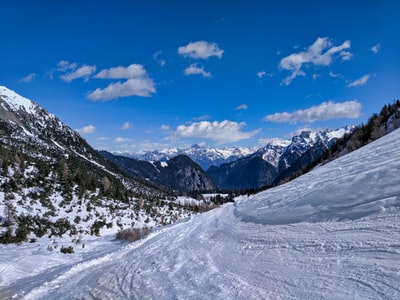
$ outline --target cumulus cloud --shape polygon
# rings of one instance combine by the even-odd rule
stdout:
[[[201,75],[204,77],[211,77],[211,73],[206,71],[205,71],[204,67],[198,67],[197,64],[192,64],[184,70],[184,74],[188,76],[189,75]]]
[[[35,79],[36,75],[35,73],[30,73],[30,74],[26,76],[19,80],[19,82],[25,82],[27,83],[33,81]]]
[[[282,70],[286,70],[292,73],[283,80],[283,84],[288,85],[292,82],[292,80],[298,76],[304,76],[306,75],[303,69],[303,65],[327,66],[331,64],[333,59],[335,55],[341,57],[343,61],[350,59],[353,55],[345,49],[349,49],[351,44],[348,40],[344,42],[338,46],[333,46],[331,41],[326,37],[322,38],[318,37],[314,43],[308,47],[306,51],[303,51],[296,53],[291,54],[281,59],[278,67]]]
[[[94,76],[95,78],[106,79],[128,79],[125,81],[120,81],[109,84],[108,86],[102,89],[98,88],[88,94],[87,98],[94,101],[107,101],[121,97],[136,96],[148,97],[152,94],[156,92],[154,80],[148,76],[146,71],[142,65],[138,64],[132,64],[127,67],[118,66],[107,69],[104,69]]]
[[[246,104],[242,104],[233,109],[236,110],[247,110],[248,109],[248,105]]]
[[[178,53],[186,57],[190,57],[196,59],[207,59],[210,57],[215,56],[221,59],[224,52],[225,51],[220,49],[216,43],[210,43],[206,41],[198,41],[196,42],[191,42],[185,46],[179,47],[178,49]]]
[[[348,87],[357,87],[365,85],[368,81],[370,77],[370,76],[371,75],[367,74],[358,79],[354,81],[349,83],[347,86]]]
[[[166,131],[170,130],[170,126],[168,125],[162,124],[160,128],[161,130]]]
[[[360,116],[361,104],[357,100],[353,100],[340,103],[336,103],[332,101],[322,103],[317,106],[313,106],[307,109],[302,110],[298,110],[290,113],[288,112],[277,113],[268,115],[263,118],[263,121],[267,121],[279,123],[294,123],[301,122],[305,123],[318,121],[322,121],[341,118],[357,118]]]
[[[120,66],[102,70],[97,74],[93,77],[95,78],[106,79],[127,79],[145,77],[146,75],[146,71],[143,66],[144,65],[136,64],[132,64],[127,67]]]
[[[242,122],[239,123],[231,121],[225,120],[220,122],[216,121],[213,122],[205,121],[191,123],[190,125],[181,125],[177,127],[174,134],[178,137],[190,137],[210,139],[216,141],[221,144],[240,141],[241,140],[248,139],[252,137],[258,133],[259,129],[254,131],[248,132],[243,132],[242,128],[246,126],[246,123]]]
[[[117,81],[119,82],[109,84],[106,88],[102,89],[98,88],[94,91],[88,94],[87,98],[94,101],[106,101],[121,97],[136,96],[148,97],[152,95],[151,94],[156,92],[155,85],[152,79],[147,77],[140,78],[133,78],[123,82]]]
[[[380,51],[380,43],[379,43],[375,45],[371,48],[371,51],[376,54]]]
[[[60,77],[63,81],[70,82],[74,80],[79,78],[83,78],[85,80],[83,81],[88,81],[89,77],[96,71],[96,66],[94,66],[84,65],[70,72],[60,76]]]
[[[76,131],[80,134],[93,134],[95,132],[96,128],[96,127],[92,125],[88,125],[86,126],[85,126],[79,129],[76,129]]]

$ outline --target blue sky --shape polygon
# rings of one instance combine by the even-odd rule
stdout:
[[[383,105],[400,97],[400,1],[312,1],[39,1],[1,0],[0,5],[1,16],[0,21],[0,83],[35,101],[80,133],[96,149],[134,152],[172,147],[184,147],[195,143],[208,146],[264,146],[271,138],[287,138],[303,129],[331,129],[366,122],[371,113],[378,112]]]

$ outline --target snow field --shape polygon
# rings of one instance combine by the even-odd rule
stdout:
[[[23,266],[26,273],[32,271],[35,275],[31,277],[26,275],[18,280],[0,281],[0,297],[11,296],[24,299],[400,299],[400,150],[400,129],[380,139],[329,164],[321,166],[291,182],[249,197],[239,197],[237,201],[170,226],[161,228],[143,240],[130,244],[124,244],[105,237],[94,240],[97,246],[86,250],[85,254],[66,255],[64,263],[56,267],[59,255],[49,253],[47,258],[32,251],[36,244],[23,244],[23,248],[13,245],[14,253],[1,251],[0,262],[0,273],[3,279],[6,273],[15,278],[17,268]],[[19,259],[27,254],[31,255],[29,264],[21,265]],[[33,263],[36,259],[39,267],[40,260],[48,260],[53,263],[39,268]]]

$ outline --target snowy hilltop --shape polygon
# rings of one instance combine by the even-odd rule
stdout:
[[[5,245],[0,253],[0,294],[1,298],[48,299],[235,299],[400,299],[400,293],[400,183],[400,130],[396,130],[378,140],[322,166],[288,183],[251,196],[240,196],[236,202],[155,231],[142,241],[130,244],[119,243],[109,237],[88,241],[87,247],[68,256],[55,255],[44,249],[49,241],[21,246]]]

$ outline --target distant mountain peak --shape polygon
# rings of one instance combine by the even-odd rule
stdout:
[[[215,168],[209,169],[208,172],[213,178],[222,188],[231,189],[254,188],[272,184],[276,178],[291,166],[295,166],[306,152],[310,151],[310,159],[322,154],[324,150],[328,148],[334,139],[341,138],[345,133],[349,133],[353,127],[346,127],[335,130],[323,130],[319,131],[305,130],[298,135],[294,136],[289,140],[272,139],[265,146],[259,149],[255,153],[236,161],[225,164]],[[302,165],[307,162],[304,158]]]
[[[227,147],[223,148],[207,147],[196,144],[186,148],[169,148],[167,149],[150,151],[142,153],[113,153],[115,154],[122,155],[140,160],[149,161],[166,161],[178,155],[185,155],[191,158],[195,162],[200,165],[203,170],[207,170],[212,165],[216,165],[218,166],[224,163],[230,162],[254,153],[257,149],[256,148],[236,147]]]

